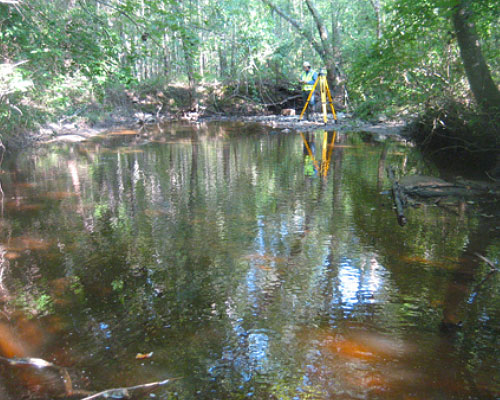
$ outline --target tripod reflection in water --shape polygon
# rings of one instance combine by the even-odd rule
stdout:
[[[316,152],[315,133],[306,133],[300,132],[304,145],[303,149],[304,155],[304,174],[310,176],[317,176],[318,174],[324,178],[327,177],[336,137],[338,133],[335,131],[331,132],[323,131],[321,143],[321,158],[319,162],[316,158]]]

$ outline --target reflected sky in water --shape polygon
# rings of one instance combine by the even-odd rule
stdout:
[[[319,131],[313,134],[276,134],[261,127],[238,124],[214,124],[199,127],[171,126],[121,137],[118,133],[81,145],[58,145],[6,160],[2,184],[6,198],[2,210],[2,296],[5,312],[13,317],[0,323],[4,338],[20,334],[23,351],[19,356],[35,356],[70,365],[75,384],[93,391],[173,377],[184,377],[158,393],[159,398],[281,399],[438,398],[493,398],[499,391],[498,357],[498,299],[476,290],[487,269],[470,258],[477,251],[496,259],[496,224],[475,212],[428,207],[409,209],[409,223],[403,230],[399,227],[387,192],[386,165],[397,165],[406,173],[436,174],[415,150],[397,142],[375,142],[367,135]],[[463,328],[457,332],[443,332],[442,319],[462,321]],[[23,321],[29,314],[31,330],[43,339],[34,344]],[[485,283],[493,294],[499,283],[494,277]],[[151,359],[135,360],[135,354],[153,352]],[[0,349],[13,345],[2,339]]]

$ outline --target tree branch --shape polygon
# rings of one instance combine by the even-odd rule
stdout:
[[[310,42],[310,43],[318,54],[322,56],[324,53],[322,46],[318,42],[305,28],[301,23],[286,13],[281,9],[269,0],[261,0],[272,9],[279,15],[290,23],[306,40]]]
[[[135,27],[144,29],[145,28],[142,24],[138,22],[126,12],[122,10],[118,7],[107,2],[102,0],[94,0],[98,3],[106,7],[108,7],[116,11],[121,15],[122,15],[130,21]],[[160,43],[155,39],[151,36],[149,36],[152,42],[156,45],[161,48],[162,44]]]
[[[81,399],[82,400],[90,400],[95,399],[101,397],[105,397],[107,398],[115,396],[117,398],[124,398],[130,394],[127,392],[139,389],[154,389],[160,386],[167,385],[165,384],[169,383],[174,380],[180,379],[182,378],[175,378],[171,379],[167,379],[162,381],[149,383],[145,384],[128,387],[121,388],[111,389],[106,390]]]
[[[500,271],[499,270],[499,269],[492,261],[487,258],[476,252],[474,254],[488,265],[489,265],[492,270]]]
[[[305,0],[307,6],[312,15],[317,27],[318,31],[320,35],[321,42],[323,43],[323,46],[326,50],[328,38],[328,32],[324,24],[323,23],[318,11],[317,10],[311,0]]]

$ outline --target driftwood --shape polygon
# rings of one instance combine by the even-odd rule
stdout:
[[[291,100],[297,99],[302,97],[302,95],[295,95],[288,97],[283,100],[277,102],[269,103],[263,103],[249,97],[239,94],[234,94],[227,98],[229,99],[234,98],[240,98],[247,101],[257,105],[264,106],[262,107],[278,106],[283,104]]]
[[[28,367],[38,369],[51,369],[59,372],[64,384],[65,393],[64,397],[68,396],[79,395],[87,395],[89,392],[81,391],[74,391],[72,381],[67,369],[47,361],[43,359],[27,357],[28,358],[7,358],[0,355],[0,363],[8,365],[12,367]]]
[[[103,397],[104,398],[127,399],[131,397],[130,392],[135,390],[142,389],[154,390],[158,387],[165,385],[171,382],[181,378],[174,378],[170,379],[166,379],[166,380],[128,387],[110,389],[100,392],[96,393],[90,396],[86,397],[80,400],[90,400],[99,398]]]
[[[404,226],[407,222],[407,220],[404,213],[404,209],[407,203],[406,197],[401,187],[395,177],[393,169],[389,166],[387,169],[388,176],[392,183],[392,193],[398,222],[400,226]]]
[[[65,393],[59,398],[80,398],[80,400],[90,400],[100,398],[127,399],[133,398],[131,392],[136,390],[143,389],[150,391],[154,390],[159,387],[181,378],[176,378],[166,379],[162,381],[153,382],[127,387],[109,389],[93,394],[90,392],[83,390],[74,390],[72,382],[67,369],[42,359],[38,358],[8,358],[0,356],[0,363],[2,363],[14,367],[28,367],[38,369],[51,369],[60,373],[64,383]]]
[[[413,175],[402,177],[398,182],[407,196],[416,197],[426,199],[438,197],[446,197],[458,199],[464,199],[498,193],[498,188],[493,185],[470,181],[459,181],[451,183],[438,178],[425,176]]]
[[[469,300],[469,304],[470,304],[474,303],[478,296],[484,284],[485,283],[496,273],[500,271],[499,267],[492,262],[492,261],[478,253],[474,253],[475,257],[476,256],[484,262],[490,267],[490,270],[482,280],[476,285],[471,294]]]
[[[392,194],[399,224],[403,226],[407,221],[404,213],[404,209],[408,204],[413,205],[426,204],[439,206],[451,212],[456,212],[449,208],[449,206],[461,207],[467,202],[471,204],[470,199],[481,198],[493,198],[500,195],[500,189],[498,185],[464,180],[451,183],[441,179],[433,177],[416,175],[405,176],[396,181],[394,170],[388,166],[387,172],[392,185]]]

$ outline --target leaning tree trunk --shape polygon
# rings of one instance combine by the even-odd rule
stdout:
[[[453,23],[462,59],[471,90],[478,105],[482,110],[491,115],[500,112],[500,93],[492,78],[487,64],[482,53],[478,36],[474,24],[470,19],[471,15],[471,11],[468,7],[468,0],[460,0],[453,15]]]
[[[279,15],[291,24],[298,32],[313,48],[319,55],[327,70],[327,78],[330,88],[335,94],[344,93],[344,88],[339,86],[339,84],[335,85],[336,79],[335,73],[336,69],[336,60],[339,56],[335,51],[332,38],[329,37],[328,31],[312,0],[305,0],[307,6],[312,16],[317,28],[319,35],[319,42],[301,22],[295,19],[280,8],[270,0],[261,0]]]
[[[316,24],[319,33],[321,46],[321,51],[319,54],[327,70],[327,78],[329,86],[337,99],[343,100],[344,84],[340,79],[336,80],[336,64],[335,60],[341,57],[340,55],[335,53],[335,48],[333,44],[333,38],[329,37],[327,28],[319,13],[311,0],[305,0],[307,6]]]

